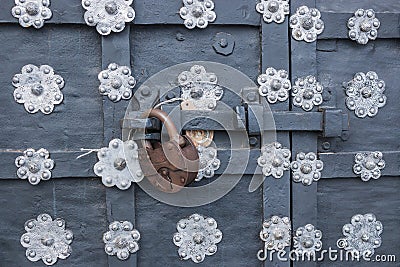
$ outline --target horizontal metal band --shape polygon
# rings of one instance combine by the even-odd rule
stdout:
[[[357,152],[342,152],[340,153],[320,153],[319,157],[324,163],[324,168],[321,173],[323,178],[345,178],[358,177],[353,171],[353,166],[355,162],[355,156]],[[385,167],[382,171],[382,176],[400,176],[400,151],[382,151],[384,160],[386,164]]]
[[[97,161],[97,157],[95,152],[78,159],[75,158],[85,152],[80,151],[66,151],[62,152],[50,152],[50,157],[55,161],[55,166],[52,172],[52,178],[90,178],[97,177],[93,172],[93,166]],[[225,174],[238,174],[251,175],[255,174],[259,175],[263,174],[257,164],[257,160],[260,155],[260,149],[234,149],[235,157],[232,157],[232,149],[218,149],[218,158],[221,162],[221,166],[215,173],[216,175]],[[322,179],[347,178],[353,178],[358,176],[353,173],[354,157],[357,152],[344,152],[342,153],[320,153],[319,157],[324,163],[324,168],[321,173]],[[16,157],[22,154],[22,152],[12,151],[4,151],[0,153],[0,163],[3,168],[0,168],[0,179],[19,179],[16,175],[17,167],[13,168]],[[400,176],[400,151],[383,151],[383,158],[386,162],[386,166],[382,171],[382,176]],[[245,167],[244,173],[236,171]],[[247,153],[250,158],[246,164]],[[226,170],[229,162],[231,168]]]
[[[50,151],[50,158],[54,161],[55,165],[52,171],[52,178],[58,178],[71,177],[75,178],[86,177],[96,177],[93,171],[93,167],[97,160],[96,151],[79,159],[76,158],[86,152],[78,151],[56,151],[54,152]],[[15,165],[15,158],[23,154],[23,151],[0,151],[0,162],[1,166],[3,166],[0,170],[0,179],[19,179],[16,174],[18,168]]]
[[[321,171],[322,179],[347,178],[353,178],[358,177],[353,171],[354,159],[356,152],[345,152],[343,153],[319,153],[319,157],[324,163],[324,169]],[[396,176],[400,177],[400,151],[383,151],[383,158],[386,162],[386,166],[382,171],[382,176]],[[263,174],[257,164],[257,160],[260,155],[260,150],[256,149],[251,149],[248,163],[244,174],[250,175],[255,174]],[[222,174],[227,165],[231,155],[230,150],[218,150],[218,157],[221,161],[221,167],[216,172],[216,174]],[[243,148],[243,157],[238,157],[242,159],[231,163],[238,166],[244,165],[245,153],[249,153]],[[238,173],[229,171],[225,174],[236,174]]]
[[[93,171],[93,167],[97,161],[97,153],[95,152],[78,159],[76,158],[86,152],[78,151],[72,151],[54,152],[50,151],[50,158],[55,161],[55,166],[52,172],[52,178],[90,178],[97,177]],[[16,174],[18,168],[14,164],[16,157],[22,155],[22,151],[2,151],[0,154],[0,163],[3,168],[0,168],[0,179],[19,179]],[[228,164],[231,159],[231,149],[226,149],[224,150],[218,150],[218,157],[221,161],[221,167],[215,174],[221,174]],[[250,150],[249,163],[244,174],[254,174],[257,164],[257,159],[260,153],[258,149]],[[247,150],[240,151],[236,149],[236,153],[240,153],[238,157],[236,157],[237,162],[232,162],[232,166],[243,166],[244,162],[242,156],[245,153],[249,153]],[[235,170],[227,171],[227,174],[238,174]]]
[[[212,130],[245,130],[246,126],[245,127],[246,121],[236,115],[236,114],[233,110],[229,111],[222,110],[216,111],[185,110],[181,110],[176,113],[176,117],[180,116],[180,125],[182,125],[184,130],[205,130],[203,129]],[[153,125],[155,127],[158,125],[156,123],[147,121],[147,119],[136,119],[142,116],[143,112],[139,111],[131,111],[127,119],[126,117],[122,122],[122,129],[142,129],[145,125],[149,126]],[[179,119],[173,116],[172,119],[177,127],[179,124],[175,121],[179,121]],[[130,118],[136,118],[134,119],[128,119]],[[152,130],[157,130],[156,128]]]
[[[144,0],[142,1],[135,1],[132,5],[135,11],[136,16],[132,23],[138,25],[167,24],[182,24],[182,29],[186,29],[183,23],[183,19],[180,18],[179,11],[183,5],[182,1],[170,1]],[[247,0],[229,0],[229,5],[225,5],[216,1],[214,10],[218,18],[210,25],[246,25],[259,26],[261,22],[261,15],[255,9],[256,3],[249,4]],[[53,14],[51,19],[45,21],[45,24],[86,24],[83,18],[85,9],[84,11],[80,0],[69,0],[65,1],[52,1],[50,7]],[[14,18],[11,14],[11,10],[14,5],[14,1],[3,1],[2,6],[0,10],[0,23],[18,23],[18,19]]]
[[[318,37],[318,39],[348,39],[348,32],[347,23],[348,19],[352,17],[355,13],[340,13],[326,12],[322,12],[321,17],[324,22],[325,27],[323,32]],[[398,26],[400,19],[400,13],[376,13],[376,17],[380,20],[381,24],[378,30],[378,39],[383,38],[400,38],[400,32],[397,26]]]
[[[50,9],[52,10],[52,15],[51,19],[45,21],[45,24],[86,24],[84,20],[84,11],[80,0],[70,0],[66,1],[51,1]],[[18,19],[12,16],[11,11],[14,5],[14,1],[3,1],[1,5],[3,6],[0,10],[0,23],[14,23],[18,24]]]
[[[179,10],[183,4],[180,1],[172,2],[165,1],[160,3],[155,0],[149,1],[135,1],[133,6],[137,15],[131,24],[140,25],[163,25],[167,24],[178,25],[183,25],[183,21],[179,15]],[[215,11],[217,15],[217,20],[210,25],[240,25],[261,26],[261,15],[244,0],[229,0],[233,3],[229,5],[220,6],[216,4]],[[83,18],[85,9],[84,11],[80,1],[53,1],[50,7],[53,13],[52,18],[44,22],[47,24],[86,24]],[[325,23],[325,28],[322,34],[318,36],[318,39],[325,39],[348,38],[348,30],[346,24],[349,18],[353,16],[353,13],[344,13],[322,12],[322,18]],[[400,18],[400,13],[376,13],[376,17],[380,20],[381,25],[378,31],[378,38],[400,38],[400,32],[397,27],[392,26],[397,25]],[[0,10],[0,23],[12,23],[18,24],[18,20],[11,15],[11,10],[14,5],[13,1],[8,1]]]
[[[273,112],[272,115],[274,121],[270,121],[271,116],[263,116],[263,118],[256,118],[260,116],[251,111],[258,112],[253,109],[249,109],[248,116],[248,128],[249,134],[260,134],[260,123],[263,123],[262,130],[265,131],[271,131],[275,130],[280,131],[323,131],[323,112],[297,112],[291,111]],[[266,115],[263,113],[258,113],[261,115]]]
[[[260,134],[261,130],[266,131],[322,131],[324,137],[334,137],[341,136],[342,131],[348,130],[348,115],[337,109],[326,109],[320,112],[296,112],[292,111],[270,112],[266,111],[261,105],[253,105],[248,110],[248,117],[247,121],[249,134]],[[231,111],[208,111],[182,110],[175,114],[181,117],[180,122],[184,130],[200,130],[204,129],[211,130],[244,130],[246,122],[246,117],[244,109],[235,114]],[[145,119],[128,119],[122,120],[122,125],[123,129],[138,129],[143,128],[145,124],[148,130],[159,130],[160,125],[153,120]],[[129,117],[134,118],[140,118],[140,112],[135,111],[130,113]],[[178,118],[173,119],[174,122],[179,121]],[[223,125],[217,122],[225,123]]]

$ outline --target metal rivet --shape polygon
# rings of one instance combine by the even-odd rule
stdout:
[[[190,105],[191,109],[202,110],[212,110],[217,106],[217,101],[221,99],[223,95],[223,90],[217,84],[217,77],[212,73],[207,73],[204,67],[199,65],[195,65],[190,68],[190,71],[184,71],[178,75],[178,81],[181,88],[181,97],[184,101],[184,104],[182,104],[182,109],[188,109],[185,107]],[[201,99],[201,101],[197,100]]]
[[[346,101],[346,105],[349,110],[354,110],[357,117],[362,118],[367,117],[365,116],[373,117],[377,115],[378,109],[384,107],[386,103],[386,97],[383,93],[385,84],[384,81],[379,79],[377,73],[370,71],[365,74],[361,72],[356,74],[352,80],[345,84],[345,92],[347,96]],[[372,82],[366,80],[367,76]]]
[[[377,221],[375,215],[371,214],[367,214],[363,215],[358,214],[353,216],[351,220],[351,224],[346,224],[343,228],[343,232],[345,237],[338,240],[337,245],[338,247],[347,251],[354,251],[359,253],[359,255],[365,255],[365,253],[374,254],[374,249],[379,247],[381,243],[380,235],[382,231],[381,226],[381,222]],[[370,242],[371,236],[375,237],[375,241]],[[350,232],[352,233],[350,236]]]
[[[250,136],[249,141],[250,146],[254,147],[258,145],[258,138],[256,137],[251,137]]]
[[[147,88],[143,88],[141,91],[142,96],[149,96],[151,93],[150,89],[146,87]]]
[[[269,250],[277,250],[279,251],[290,245],[290,239],[286,238],[290,236],[291,227],[290,226],[290,220],[286,217],[282,218],[277,216],[272,216],[271,218],[263,222],[263,227],[260,233],[260,237],[265,243],[265,247]],[[272,223],[275,226],[270,227]]]
[[[46,3],[42,5],[41,0],[32,0],[25,4],[24,5],[25,1],[16,2],[16,5],[12,9],[12,15],[16,18],[18,18],[21,26],[26,27],[34,26],[36,28],[40,28],[44,25],[44,21],[48,19],[52,16],[52,11],[47,7],[50,6]],[[22,20],[21,19],[21,14],[24,14]]]
[[[180,10],[179,13],[181,17],[184,21],[184,25],[191,30],[197,26],[200,28],[205,28],[209,22],[213,22],[217,16],[213,10],[214,3],[210,0],[205,1],[197,1],[195,6],[192,1],[183,1],[184,5]]]
[[[49,114],[53,109],[54,105],[60,104],[62,100],[62,94],[61,90],[64,86],[64,82],[61,76],[53,74],[53,68],[45,64],[39,67],[32,65],[27,65],[22,68],[21,74],[17,74],[20,78],[14,76],[13,81],[13,86],[16,87],[14,94],[14,98],[17,103],[24,104],[26,111],[33,113],[40,111],[45,114]],[[56,96],[60,96],[57,99]]]
[[[116,185],[120,190],[125,190],[129,188],[132,182],[140,182],[143,178],[143,174],[139,163],[138,152],[138,147],[136,143],[131,140],[124,142],[119,139],[114,139],[110,141],[108,148],[105,147],[99,150],[98,155],[99,161],[93,166],[94,173],[98,176],[102,177],[102,181],[105,186],[110,187]],[[121,172],[121,175],[115,175],[115,171]],[[131,173],[129,169],[136,170],[136,173]],[[125,168],[129,162],[130,168]],[[125,158],[121,158],[121,154],[125,155]]]
[[[306,6],[302,6],[297,9],[296,13],[291,16],[290,21],[290,26],[292,29],[292,37],[298,41],[302,41],[303,40],[307,42],[312,42],[316,41],[318,35],[322,33],[324,29],[324,24],[321,18],[320,12],[314,8],[310,8]]]
[[[86,11],[84,16],[86,23],[90,26],[96,26],[97,32],[103,35],[107,35],[113,32],[118,32],[122,31],[125,27],[125,23],[131,22],[135,16],[135,12],[131,6],[129,5],[129,1],[106,1],[93,1],[95,2],[84,1],[82,5]],[[96,20],[91,15],[89,14],[93,14]],[[99,25],[103,25],[102,27],[98,27]]]
[[[213,47],[216,53],[227,56],[233,53],[235,45],[235,41],[233,36],[231,34],[223,32],[219,32],[214,36],[213,41]]]
[[[191,258],[195,263],[201,262],[206,256],[207,251],[213,255],[216,251],[216,245],[221,241],[222,237],[221,231],[215,228],[215,220],[211,218],[205,218],[204,216],[196,214],[192,214],[188,219],[181,219],[185,222],[178,222],[178,232],[174,236],[173,241],[176,246],[180,247],[180,255],[183,259],[187,259]],[[190,227],[181,227],[186,224],[190,224]]]
[[[26,236],[21,239],[21,244],[27,249],[26,253],[27,257],[31,262],[35,260],[30,258],[42,258],[46,265],[53,265],[58,259],[56,258],[65,259],[70,256],[71,247],[69,246],[72,241],[72,233],[71,231],[60,228],[59,223],[64,221],[60,219],[51,220],[53,219],[47,214],[41,214],[34,220],[27,221],[26,224],[28,227],[26,230],[30,237]],[[67,248],[62,251],[56,249],[62,247]],[[63,234],[67,236],[70,235],[71,238],[63,237]],[[58,238],[54,238],[54,236],[59,236]],[[39,226],[34,228],[34,225]]]
[[[130,75],[130,71],[129,67],[125,66],[120,66],[115,63],[111,63],[106,70],[101,71],[98,76],[100,82],[99,91],[101,95],[106,95],[111,101],[116,102],[120,101],[122,99],[127,100],[131,98],[132,94],[132,90],[136,84],[136,81],[133,76]]]
[[[256,94],[253,92],[251,92],[247,94],[247,100],[251,102],[253,102],[257,100]]]
[[[329,150],[331,146],[332,145],[328,142],[323,142],[322,147],[324,150]]]

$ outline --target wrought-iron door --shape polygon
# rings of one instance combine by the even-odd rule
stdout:
[[[396,254],[400,250],[399,237],[400,198],[395,194],[400,187],[398,127],[399,111],[397,83],[400,76],[398,30],[400,7],[395,0],[380,3],[370,0],[347,1],[303,0],[290,2],[290,15],[283,14],[284,19],[267,23],[256,9],[259,0],[214,0],[216,19],[204,28],[188,29],[179,14],[183,1],[136,0],[132,5],[136,15],[132,22],[126,22],[124,30],[104,36],[86,24],[81,0],[51,1],[52,17],[39,29],[21,27],[10,11],[16,4],[11,0],[3,0],[0,16],[0,35],[2,40],[0,76],[2,122],[0,148],[0,201],[3,215],[0,225],[0,266],[41,266],[43,262],[29,262],[21,243],[25,222],[45,212],[53,218],[64,218],[67,229],[73,231],[72,251],[66,259],[58,259],[57,266],[195,266],[192,260],[181,260],[173,241],[178,221],[195,213],[214,218],[223,236],[216,253],[205,258],[201,265],[209,266],[374,266],[373,262],[301,262],[282,261],[275,257],[262,263],[257,258],[257,252],[265,246],[259,236],[265,221],[273,216],[290,217],[293,236],[297,228],[309,224],[322,231],[322,246],[336,248],[336,241],[342,237],[342,228],[356,214],[373,213],[383,225],[382,244],[374,254]],[[304,186],[301,179],[294,181],[295,170],[286,170],[280,178],[266,177],[261,187],[249,193],[249,185],[254,173],[259,178],[263,177],[262,169],[257,165],[261,147],[268,143],[263,134],[273,130],[270,125],[256,125],[254,118],[263,118],[265,110],[261,106],[258,90],[243,91],[242,99],[227,92],[221,100],[233,110],[240,111],[249,138],[250,158],[242,178],[232,191],[217,201],[203,206],[187,208],[168,205],[154,199],[134,183],[126,190],[105,186],[92,170],[98,160],[95,152],[82,157],[81,148],[96,149],[107,146],[112,139],[121,138],[123,119],[130,101],[114,102],[100,94],[98,74],[112,63],[129,66],[136,81],[134,92],[153,75],[174,65],[194,61],[209,61],[225,64],[240,71],[256,84],[258,76],[271,67],[288,72],[293,87],[286,100],[269,105],[275,121],[277,141],[291,152],[291,162],[296,161],[296,154],[314,152],[323,163],[320,180]],[[26,64],[49,65],[64,79],[63,100],[48,116],[42,112],[32,114],[13,99],[13,78]],[[374,71],[386,84],[386,105],[380,107],[376,116],[361,118],[346,105],[346,93],[342,83],[351,81],[356,73]],[[113,221],[130,221],[140,233],[139,250],[123,261],[116,256],[107,256],[103,236]],[[18,178],[15,161],[27,148],[47,149],[54,164],[50,180],[42,180],[36,186]],[[292,37],[290,17],[302,5],[319,9],[325,28],[314,42],[299,41]],[[347,22],[358,8],[374,9],[381,23],[377,39],[362,45],[348,38]],[[324,88],[322,103],[307,111],[296,103],[292,94],[297,79],[312,75]],[[353,170],[356,153],[380,151],[386,163],[380,178],[364,182]],[[219,150],[220,169],[213,178],[200,181],[197,185],[204,185],[218,178],[229,161],[229,136],[216,126],[214,140]],[[172,96],[160,96],[160,102],[179,95],[179,90],[175,90]],[[180,104],[167,102],[163,107],[167,110]],[[397,266],[395,262],[386,262],[384,266]]]

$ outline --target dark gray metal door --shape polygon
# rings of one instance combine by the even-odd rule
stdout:
[[[400,67],[399,24],[400,5],[395,0],[380,2],[369,0],[346,1],[310,0],[292,0],[289,14],[294,14],[299,6],[317,7],[326,26],[315,42],[296,41],[292,36],[288,15],[283,23],[265,23],[255,8],[259,0],[215,0],[216,20],[204,29],[186,29],[178,13],[183,1],[136,0],[132,5],[136,13],[134,21],[127,24],[122,32],[101,36],[94,27],[86,26],[81,0],[51,1],[52,18],[40,29],[22,28],[10,13],[15,2],[3,0],[0,16],[0,34],[2,42],[0,76],[0,112],[3,123],[0,144],[0,198],[2,217],[0,225],[0,266],[43,266],[43,261],[29,262],[20,241],[26,221],[44,213],[65,219],[67,228],[73,231],[72,254],[66,259],[56,261],[59,266],[194,266],[194,262],[181,260],[172,239],[178,221],[196,212],[216,219],[223,236],[216,254],[206,258],[201,264],[205,266],[376,266],[375,262],[354,262],[332,261],[326,258],[321,262],[294,262],[275,259],[262,262],[257,259],[257,252],[265,246],[259,237],[263,222],[273,216],[290,217],[293,235],[298,227],[310,224],[321,230],[323,247],[337,248],[336,241],[343,237],[342,228],[356,214],[374,213],[383,226],[382,243],[374,255],[397,255],[400,250],[400,199],[397,192],[400,187],[400,147],[398,130],[400,107],[397,102]],[[254,119],[264,115],[258,91],[243,91],[243,100],[228,92],[221,100],[231,108],[241,107],[250,143],[250,159],[241,179],[234,189],[217,201],[200,207],[186,208],[167,205],[151,197],[135,184],[123,192],[116,187],[106,188],[92,170],[97,158],[95,153],[76,159],[82,153],[81,148],[96,149],[107,146],[111,139],[122,137],[121,124],[130,101],[114,103],[99,93],[98,73],[113,62],[130,67],[137,82],[135,91],[152,76],[169,67],[190,61],[209,61],[225,64],[240,71],[253,81],[269,67],[287,70],[294,86],[297,78],[313,75],[324,88],[323,103],[309,111],[295,105],[291,96],[285,101],[269,105],[275,120],[277,141],[291,151],[293,162],[299,152],[315,152],[324,165],[321,179],[308,186],[295,182],[291,171],[285,171],[281,178],[266,177],[261,187],[250,193],[248,189],[254,174],[260,179],[264,176],[257,163],[261,147],[268,142],[263,134],[271,130],[268,125],[256,125]],[[48,116],[42,113],[30,114],[13,99],[12,77],[26,64],[50,65],[65,81],[63,102]],[[374,71],[385,81],[387,102],[374,117],[359,118],[346,105],[346,95],[342,83],[352,80],[356,73]],[[141,234],[140,249],[125,261],[105,254],[103,236],[112,221],[131,221]],[[29,147],[47,149],[55,163],[51,178],[34,186],[16,176],[15,158]],[[346,23],[358,8],[374,9],[381,23],[377,39],[363,46],[349,39]],[[353,172],[355,154],[367,151],[381,151],[386,164],[379,179],[365,182]],[[230,160],[230,142],[226,132],[216,127],[214,140],[219,150],[221,169],[212,179],[217,179]],[[164,110],[170,110],[179,104],[164,104]],[[398,266],[398,262],[386,262],[381,266]],[[204,179],[197,185],[204,185],[213,181]],[[229,33],[229,39],[220,38]],[[160,96],[160,101],[166,100],[165,96]]]
[[[326,247],[334,247],[337,240],[343,236],[341,232],[343,225],[350,223],[350,219],[356,214],[374,213],[383,226],[381,246],[375,250],[370,262],[363,261],[355,263],[348,262],[346,266],[376,266],[378,261],[386,255],[395,255],[400,247],[398,230],[400,223],[398,213],[400,200],[396,192],[399,185],[399,155],[398,126],[400,105],[396,103],[398,78],[399,37],[398,22],[400,7],[398,2],[387,1],[378,3],[374,1],[320,1],[314,2],[316,6],[322,13],[326,28],[314,46],[299,47],[292,42],[292,75],[301,74],[305,71],[299,65],[308,65],[324,86],[327,94],[324,105],[341,109],[349,114],[349,130],[339,138],[319,138],[312,141],[324,163],[324,169],[322,178],[309,194],[297,199],[293,191],[293,223],[300,222],[306,217],[301,211],[300,201],[309,205],[309,215],[323,231],[323,242]],[[385,94],[387,98],[386,105],[379,109],[376,116],[360,118],[355,111],[349,110],[346,104],[345,84],[352,80],[357,73],[374,71],[386,85]],[[348,30],[345,26],[348,20],[358,8],[373,9],[380,22],[377,39],[362,46],[348,38]],[[356,154],[365,151],[381,151],[386,164],[379,179],[365,182],[353,170]],[[319,266],[344,266],[339,261],[332,262],[325,259]],[[293,55],[297,53],[306,56],[305,61],[298,59]],[[396,262],[381,262],[385,266],[398,266]],[[294,147],[296,143],[292,139]]]

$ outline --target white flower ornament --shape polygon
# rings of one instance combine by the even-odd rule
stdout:
[[[84,18],[87,25],[91,26],[95,26],[97,31],[102,35],[108,35],[112,32],[121,32],[125,27],[125,23],[131,22],[135,17],[135,12],[131,5],[133,2],[133,0],[82,0],[82,5],[85,10]]]
[[[184,6],[180,9],[179,13],[182,19],[184,19],[184,24],[188,29],[192,29],[196,27],[202,28],[206,28],[209,23],[215,21],[216,17],[216,13],[213,11],[214,7],[214,2],[211,0],[183,0]]]
[[[15,0],[15,6],[13,7],[11,12],[14,17],[19,19],[19,24],[23,27],[28,27],[32,26],[37,29],[43,27],[45,20],[52,18],[52,12],[50,8],[49,9],[50,4],[50,0]]]

